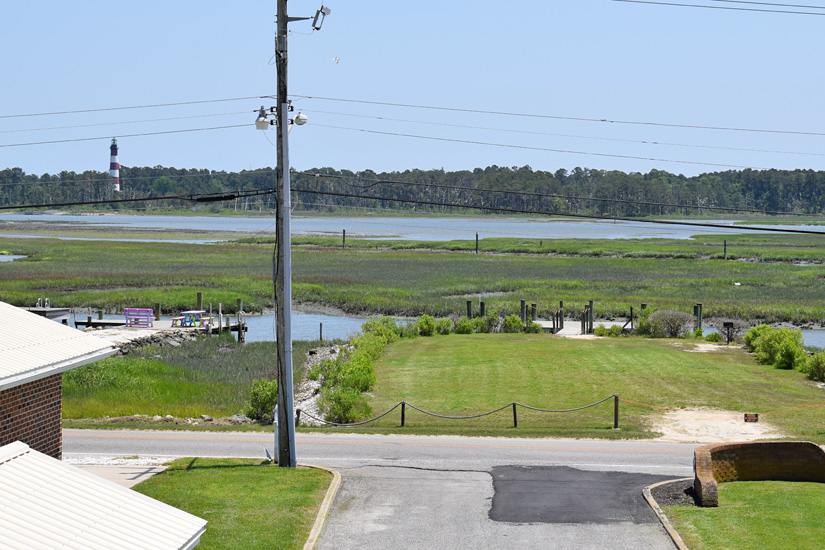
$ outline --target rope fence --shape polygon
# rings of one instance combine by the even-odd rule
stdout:
[[[425,415],[448,420],[469,420],[488,416],[502,411],[508,408],[512,409],[514,429],[518,427],[518,417],[517,406],[529,410],[544,413],[566,413],[578,411],[594,407],[612,399],[614,403],[613,429],[619,429],[619,401],[634,405],[672,411],[683,409],[678,408],[647,404],[620,398],[618,394],[614,394],[593,403],[578,407],[566,409],[548,409],[535,407],[517,402],[513,402],[493,410],[473,415],[459,416],[445,415],[425,410],[403,400],[382,414],[367,420],[351,423],[337,423],[314,416],[300,409],[296,409],[295,425],[299,426],[301,415],[327,425],[341,427],[351,427],[365,425],[376,421],[388,415],[400,407],[401,427],[406,425],[406,407],[410,408]],[[825,406],[825,402],[816,404],[794,408],[758,413],[763,415],[790,412]]]
[[[619,394],[614,394],[591,404],[569,409],[546,409],[513,402],[488,412],[473,415],[461,416],[444,415],[422,409],[404,401],[400,402],[385,412],[371,419],[352,423],[338,423],[319,418],[299,409],[296,410],[295,424],[298,425],[302,415],[327,425],[343,427],[361,426],[378,420],[386,416],[401,406],[401,427],[405,427],[406,419],[406,408],[408,407],[428,416],[451,420],[469,420],[488,416],[502,411],[511,407],[513,416],[513,427],[518,428],[518,417],[517,406],[533,411],[545,413],[565,413],[579,411],[593,407],[612,399],[614,400],[614,424],[613,429],[619,429],[618,421],[619,405]]]

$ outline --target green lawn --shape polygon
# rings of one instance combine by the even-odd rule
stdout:
[[[766,481],[762,482],[736,482],[719,484],[719,508],[708,508],[666,507],[665,512],[691,550],[822,550],[825,539],[825,484],[811,483]]]
[[[547,335],[504,334],[475,334],[403,339],[387,347],[376,365],[377,383],[369,400],[374,414],[380,414],[402,400],[435,413],[457,416],[483,413],[515,401],[531,406],[550,409],[565,409],[585,405],[616,393],[628,400],[665,407],[708,407],[740,412],[761,412],[805,406],[825,401],[825,393],[798,371],[783,371],[755,363],[753,356],[736,347],[716,346],[717,351],[702,353],[688,352],[696,341],[634,338],[569,339]],[[574,413],[548,414],[519,409],[519,427],[514,429],[510,409],[482,418],[461,421],[435,418],[407,409],[406,428],[399,428],[400,410],[360,431],[513,436],[652,437],[647,425],[650,417],[663,411],[622,402],[620,409],[620,433],[613,431],[613,402],[609,401],[598,406]],[[825,406],[769,416],[772,423],[793,437],[825,442]]]
[[[183,510],[208,521],[207,529],[198,546],[199,550],[302,549],[305,543],[332,478],[331,474],[322,470],[302,467],[291,469],[252,459],[181,458],[173,461],[167,470],[135,486],[134,490]]]

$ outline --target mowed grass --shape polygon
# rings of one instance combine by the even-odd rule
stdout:
[[[666,514],[691,550],[822,550],[825,536],[825,484],[815,483],[764,481],[760,482],[736,482],[719,484],[719,508],[666,507]]]
[[[696,341],[631,338],[572,339],[543,335],[507,334],[456,335],[402,340],[388,346],[376,365],[377,382],[369,402],[376,416],[402,401],[441,415],[458,416],[483,413],[514,402],[546,409],[569,409],[589,404],[616,393],[625,399],[659,407],[688,408],[702,407],[741,412],[762,412],[794,408],[825,402],[825,393],[797,371],[781,371],[755,363],[753,356],[734,346],[718,346],[715,351],[704,353],[690,352]],[[511,436],[652,437],[648,421],[663,410],[620,402],[620,431],[613,431],[613,400],[595,407],[571,413],[540,413],[518,408],[518,429],[514,429],[511,409],[473,420],[453,420],[426,416],[407,407],[405,428],[400,428],[400,409],[360,431]],[[825,406],[763,417],[793,437],[825,442]]]
[[[252,459],[180,458],[171,463],[167,470],[135,486],[134,490],[209,521],[198,546],[198,550],[261,549],[287,550],[303,548],[332,478],[331,473],[321,470],[302,467],[291,469]]]

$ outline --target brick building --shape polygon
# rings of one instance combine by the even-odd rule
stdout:
[[[60,460],[62,452],[61,422],[62,406],[62,372],[105,358],[118,352],[109,342],[10,305],[0,301],[0,447],[19,440],[34,450]]]

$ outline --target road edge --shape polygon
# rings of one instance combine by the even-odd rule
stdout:
[[[656,514],[662,525],[668,534],[678,550],[690,550],[687,546],[662,510],[658,503],[652,496],[651,490],[659,486],[679,481],[687,481],[694,478],[680,478],[661,482],[648,486],[643,489],[643,496]]]
[[[299,466],[327,471],[333,475],[333,479],[327,491],[320,507],[306,543],[302,550],[314,550],[326,521],[329,510],[341,484],[341,476],[339,472],[325,467],[306,464],[299,464]]]

